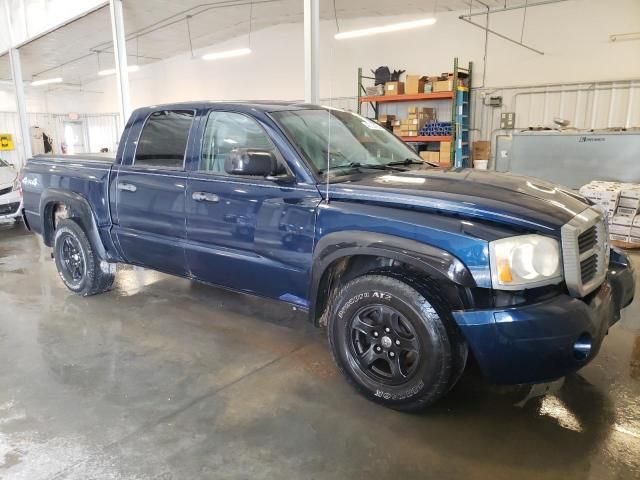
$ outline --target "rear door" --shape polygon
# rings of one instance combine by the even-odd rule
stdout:
[[[295,180],[284,157],[268,133],[256,119],[244,113],[225,111],[211,111],[202,121],[200,128],[203,132],[199,155],[194,156],[194,169],[190,174],[187,189],[187,232],[186,255],[192,275],[201,280],[239,290],[286,301],[306,307],[306,300],[313,245],[316,209],[321,199],[316,186]],[[274,154],[280,165],[279,174],[272,178],[234,175],[225,171],[225,161],[232,150],[244,148],[265,150]]]
[[[186,180],[185,163],[194,130],[195,110],[155,110],[148,115],[137,140],[130,150],[126,150],[111,187],[116,209],[114,231],[123,255],[129,263],[135,264],[178,275],[188,275],[188,270],[184,253],[185,225],[185,198]]]

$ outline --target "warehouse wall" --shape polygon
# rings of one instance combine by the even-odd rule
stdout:
[[[98,153],[102,148],[107,148],[112,152],[116,151],[119,140],[118,124],[118,114],[89,114],[78,116],[77,121],[82,123],[85,135],[86,152]],[[27,114],[29,126],[39,126],[53,141],[54,153],[61,153],[61,144],[64,140],[64,123],[71,118],[66,114],[54,114],[38,112],[32,112]],[[12,133],[14,140],[14,150],[0,152],[0,158],[20,167],[24,162],[18,115],[15,111],[0,111],[0,133]]]
[[[519,127],[551,124],[553,116],[565,116],[581,129],[639,125],[640,95],[638,83],[623,81],[632,78],[640,79],[640,41],[610,43],[609,34],[637,31],[640,18],[640,0],[570,0],[562,3],[528,9],[523,41],[545,52],[542,56],[489,35],[485,89],[481,89],[483,76],[484,32],[459,20],[460,12],[439,14],[436,25],[422,29],[342,41],[333,40],[336,28],[334,19],[321,23],[321,94],[323,101],[340,107],[355,108],[356,70],[360,65],[366,70],[382,65],[405,69],[410,73],[435,73],[451,70],[452,57],[457,55],[464,61],[472,60],[474,64],[476,138],[488,138],[495,129],[501,111],[516,111]],[[246,38],[237,38],[196,53],[195,58],[184,55],[149,65],[130,75],[132,106],[195,99],[301,99],[303,95],[303,26],[299,23],[280,25],[253,33],[252,55],[207,63],[199,58],[202,53],[246,46]],[[116,111],[118,104],[114,76],[84,84],[81,90],[53,86],[45,88],[27,87],[27,108],[31,112],[97,114]],[[523,11],[512,11],[491,16],[491,27],[516,38],[520,37]],[[411,20],[412,16],[340,20],[340,30]],[[14,93],[6,88],[0,91],[0,110],[15,111]],[[483,93],[504,96],[503,109],[483,107]],[[441,116],[448,114],[444,102]],[[617,84],[605,81],[620,80]]]
[[[485,86],[499,86],[640,78],[640,45],[639,41],[609,42],[609,34],[637,31],[640,18],[640,2],[636,0],[571,0],[561,3],[528,9],[523,41],[545,52],[539,55],[493,36],[489,36]],[[130,75],[133,106],[190,99],[249,99],[253,98],[298,99],[303,98],[303,24],[285,24],[253,33],[252,55],[213,62],[200,61],[200,51],[193,60],[187,55],[152,64]],[[431,27],[391,34],[339,41],[333,39],[336,29],[335,20],[323,21],[321,27],[321,97],[339,97],[355,95],[357,66],[362,66],[367,71],[380,65],[405,69],[411,72],[437,73],[451,70],[452,57],[457,55],[464,61],[472,60],[475,66],[474,85],[482,87],[484,46],[484,32],[459,20],[458,13],[438,14],[438,23]],[[72,97],[74,107],[89,112],[114,111],[116,104],[115,81],[112,77],[88,84],[86,89],[96,92],[61,92],[49,96],[50,110],[67,109]],[[516,38],[521,38],[522,10],[492,15],[490,27]],[[352,19],[339,22],[342,30],[410,20],[412,16]],[[242,38],[211,47],[207,52],[246,46],[246,39]],[[480,23],[483,17],[474,17]]]

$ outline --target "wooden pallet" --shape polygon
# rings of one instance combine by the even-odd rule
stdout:
[[[616,240],[610,240],[610,244],[613,246],[624,249],[633,250],[640,249],[640,244],[636,243],[630,243],[622,241]]]

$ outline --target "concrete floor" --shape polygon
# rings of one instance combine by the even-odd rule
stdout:
[[[75,297],[62,286],[48,252],[35,237],[22,232],[22,227],[0,225],[0,479],[92,479],[305,478],[538,479],[640,479],[640,302],[625,311],[622,321],[612,329],[598,358],[578,374],[571,376],[557,394],[529,401],[523,408],[514,405],[523,392],[486,386],[476,371],[467,372],[453,392],[430,411],[420,415],[403,414],[376,406],[355,394],[339,376],[327,350],[324,332],[309,326],[302,315],[276,303],[244,296],[149,271],[126,269],[119,272],[115,291],[91,298]]]

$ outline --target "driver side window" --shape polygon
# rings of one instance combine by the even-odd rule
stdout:
[[[269,151],[278,159],[279,171],[285,173],[285,168],[279,153],[264,129],[253,119],[243,114],[220,111],[213,111],[208,114],[203,140],[199,171],[221,175],[233,175],[225,172],[225,162],[231,153],[239,149],[252,149]]]

